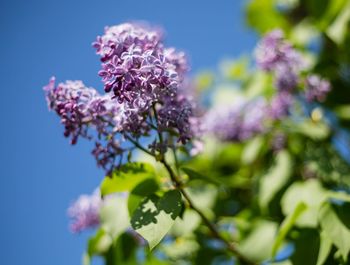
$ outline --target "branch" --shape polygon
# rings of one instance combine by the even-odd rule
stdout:
[[[203,213],[199,208],[197,208],[189,196],[187,192],[183,189],[180,181],[176,176],[173,170],[169,164],[164,160],[166,159],[163,159],[159,161],[164,165],[168,172],[172,181],[177,189],[181,192],[183,196],[186,200],[190,208],[197,212],[200,216],[205,224],[209,229],[214,237],[221,241],[227,246],[228,250],[232,252],[242,263],[242,264],[249,265],[255,265],[256,263],[251,261],[241,254],[234,245],[227,240],[222,236],[221,236],[216,227]]]

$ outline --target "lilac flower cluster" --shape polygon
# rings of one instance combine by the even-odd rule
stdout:
[[[113,137],[118,133],[122,133],[123,135],[130,134],[136,137],[145,133],[149,129],[137,109],[130,109],[127,105],[119,103],[108,95],[101,96],[95,89],[86,87],[81,81],[68,81],[64,83],[59,83],[56,87],[54,77],[45,88],[47,101],[50,109],[55,111],[61,119],[61,122],[65,128],[64,136],[71,137],[71,143],[75,145],[79,137],[93,139],[94,134],[89,129],[94,129],[97,133],[95,148],[92,152],[96,159],[98,164],[108,172],[114,167],[117,157],[122,155],[125,151],[121,146],[121,142]]]
[[[288,115],[289,110],[292,105],[294,101],[293,96],[291,93],[284,91],[280,91],[282,92],[279,92],[271,99],[270,104],[268,111],[268,113],[269,117],[273,120],[278,120]]]
[[[252,138],[258,134],[266,132],[273,121],[279,120],[286,116],[293,101],[292,95],[286,92],[277,93],[269,102],[262,98],[247,100],[243,98],[237,98],[236,101],[229,105],[223,106],[215,107],[208,111],[204,118],[205,132],[214,136],[223,141],[240,142]]]
[[[130,110],[126,110],[124,105],[117,102],[107,95],[101,96],[95,89],[86,87],[81,81],[66,81],[55,86],[55,79],[51,78],[50,82],[44,89],[46,93],[46,98],[50,109],[55,111],[61,119],[61,122],[65,128],[64,136],[71,137],[71,144],[76,144],[79,137],[92,139],[94,135],[90,131],[91,128],[95,129],[97,133],[96,146],[93,152],[99,166],[108,171],[113,167],[116,157],[124,152],[118,141],[113,139],[114,134],[118,132],[133,132],[138,125],[137,120],[137,113]],[[106,148],[102,145],[106,141]]]
[[[196,118],[193,109],[193,103],[184,91],[184,81],[188,66],[184,53],[178,52],[173,48],[164,48],[161,32],[139,24],[126,23],[116,26],[106,28],[104,35],[99,37],[93,44],[102,62],[102,69],[99,73],[103,80],[106,93],[113,90],[113,95],[109,94],[101,95],[93,88],[88,88],[80,81],[69,81],[55,85],[55,78],[51,79],[48,85],[44,88],[49,107],[58,114],[65,129],[64,135],[71,138],[71,143],[75,144],[80,137],[91,139],[95,139],[95,147],[92,152],[100,166],[109,171],[115,166],[118,155],[120,164],[122,155],[127,151],[131,151],[134,146],[126,148],[121,146],[124,141],[134,144],[143,136],[149,136],[154,128],[158,134],[171,135],[177,135],[180,143],[185,144],[195,136],[194,122]],[[90,133],[90,127],[97,131],[97,136]],[[155,143],[164,145],[168,139],[164,139],[164,143]],[[167,149],[163,147],[162,152]]]
[[[175,131],[179,136],[179,141],[185,143],[193,137],[190,127],[189,120],[193,115],[192,106],[189,100],[181,94],[181,89],[185,75],[188,70],[188,66],[184,53],[178,52],[173,48],[165,48],[162,41],[162,35],[160,31],[152,29],[144,25],[138,24],[125,23],[120,25],[106,28],[104,36],[99,36],[93,46],[96,48],[97,54],[101,56],[102,68],[99,73],[102,78],[106,92],[113,91],[114,95],[118,102],[126,104],[131,108],[137,109],[148,116],[150,111],[158,104],[157,110],[158,120],[158,130],[163,131]]]
[[[324,101],[327,95],[330,91],[331,90],[331,86],[328,80],[323,79],[319,76],[314,74],[307,76],[305,83],[306,81],[306,87],[305,96],[306,100],[310,102],[313,101],[317,101],[321,102]]]
[[[273,72],[275,76],[275,84],[277,88],[281,91],[293,91],[296,87],[298,83],[298,78],[299,72],[304,68],[304,63],[302,59],[301,54],[296,51],[292,46],[292,45],[285,40],[283,32],[280,30],[274,30],[266,35],[260,42],[257,47],[255,51],[255,55],[258,66],[263,70]]]
[[[248,101],[243,98],[237,98],[236,101],[229,105],[216,107],[207,112],[204,118],[204,124],[206,132],[213,135],[219,139],[225,141],[232,141],[234,142],[243,141],[252,137],[257,134],[264,132],[265,128],[264,123],[266,121],[265,116],[267,112],[268,106],[264,99],[257,99],[253,101]]]
[[[126,23],[120,25],[106,28],[104,36],[99,36],[93,46],[96,48],[97,54],[101,56],[102,68],[99,73],[102,78],[106,92],[113,90],[115,96],[119,102],[127,101],[138,107],[149,108],[155,103],[162,102],[171,97],[176,97],[178,87],[180,86],[184,75],[187,70],[187,63],[183,53],[178,53],[172,48],[168,49],[164,48],[162,41],[162,35],[159,30],[154,30],[142,25]]]
[[[99,225],[100,223],[99,211],[102,204],[103,203],[101,197],[100,193],[97,188],[92,195],[82,195],[70,206],[68,210],[68,214],[72,221],[70,225],[70,228],[73,233],[77,233],[89,228],[93,228]]]

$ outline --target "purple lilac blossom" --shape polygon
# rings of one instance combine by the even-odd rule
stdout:
[[[191,118],[194,118],[193,109],[193,104],[183,92],[185,75],[189,69],[185,53],[176,51],[174,48],[165,48],[163,43],[161,30],[157,29],[153,29],[145,25],[134,23],[125,23],[120,25],[106,28],[104,36],[99,36],[93,45],[96,49],[97,54],[101,56],[102,66],[102,70],[98,73],[103,79],[105,89],[107,92],[113,90],[114,95],[119,102],[130,105],[132,108],[141,109],[145,116],[152,116],[151,112],[153,107],[157,104],[157,113],[158,119],[157,130],[161,132],[174,131],[179,135],[179,142],[184,144],[194,136],[191,130],[189,122]]]
[[[310,75],[306,78],[306,86],[305,97],[309,102],[313,101],[317,101],[321,102],[325,100],[327,95],[330,91],[331,90],[331,86],[328,80],[323,79],[319,76],[314,74]]]
[[[155,30],[144,25],[133,23],[125,23],[120,25],[106,28],[104,36],[99,36],[93,45],[96,49],[97,54],[101,56],[102,66],[102,70],[98,73],[102,78],[106,92],[113,91],[115,96],[119,102],[123,102],[127,101],[133,103],[138,100],[142,101],[146,109],[151,107],[154,103],[161,102],[168,98],[175,97],[184,75],[187,70],[187,63],[183,53],[178,53],[172,48],[164,48],[162,41],[162,36],[159,30]]]
[[[265,119],[265,115],[267,112],[267,105],[265,99],[257,99],[252,101],[248,101],[243,98],[237,98],[236,101],[229,105],[225,106],[220,106],[212,109],[204,116],[204,124],[206,132],[213,135],[219,139],[225,141],[230,141],[237,142],[246,140],[259,133],[262,133],[265,129],[264,125]]]
[[[74,233],[78,233],[89,228],[93,228],[99,225],[100,223],[99,211],[102,204],[101,194],[97,188],[91,195],[82,195],[69,207],[68,212],[69,217],[72,219],[70,226],[71,231]]]
[[[152,149],[167,150],[156,146],[167,144],[172,145],[167,137],[176,134],[180,143],[184,144],[198,136],[194,127],[198,120],[194,112],[195,105],[186,88],[185,75],[189,69],[184,52],[178,52],[173,48],[164,48],[161,31],[138,24],[125,23],[120,25],[106,28],[104,36],[98,37],[93,45],[96,49],[97,54],[101,56],[102,68],[99,74],[103,79],[106,91],[114,90],[112,94],[108,93],[102,96],[93,88],[88,88],[80,81],[67,81],[56,86],[54,77],[44,89],[49,108],[57,113],[65,129],[64,135],[71,138],[71,143],[75,145],[80,137],[95,140],[95,147],[92,152],[96,159],[99,166],[110,172],[115,166],[117,159],[121,164],[123,153],[134,150],[134,143],[144,136],[150,136],[153,129],[159,134],[164,134],[164,143],[156,143]],[[129,139],[129,148],[120,146]],[[98,133],[91,135],[91,129]]]
[[[125,106],[115,101],[108,95],[101,96],[95,89],[86,87],[81,81],[66,81],[55,86],[55,79],[51,78],[50,82],[44,89],[46,93],[46,98],[50,109],[55,111],[61,119],[61,122],[65,128],[64,136],[71,137],[71,144],[76,144],[79,137],[93,139],[93,135],[89,130],[93,128],[97,133],[96,146],[93,152],[99,166],[107,170],[113,167],[116,156],[121,155],[124,151],[121,147],[118,141],[113,140],[113,137],[116,132],[134,132],[139,124],[140,126],[139,131],[141,127],[140,123],[136,123],[135,119],[131,118],[138,114],[131,110],[127,110]]]
[[[284,33],[280,30],[274,30],[267,34],[260,42],[257,47],[255,51],[255,55],[258,66],[262,69],[266,71],[273,72],[275,76],[275,84],[278,89],[281,90],[291,91],[295,89],[298,83],[298,75],[300,71],[304,68],[304,63],[302,59],[301,54],[294,49],[291,44],[284,39]]]
[[[282,92],[278,92],[271,100],[270,103],[269,112],[269,116],[270,116],[272,120],[277,120],[282,118],[288,115],[289,110],[293,103],[293,95],[286,91],[280,91]]]
[[[251,100],[247,100],[242,97],[237,97],[235,101],[230,105],[215,107],[207,112],[203,119],[205,133],[213,135],[220,140],[224,141],[239,142],[250,139],[258,134],[266,132],[271,124],[271,122],[279,120],[288,115],[289,110],[293,103],[293,97],[289,92],[281,91],[276,94],[269,103],[264,98],[259,98]]]

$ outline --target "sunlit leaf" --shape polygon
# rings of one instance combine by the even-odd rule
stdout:
[[[282,211],[287,216],[293,213],[298,205],[298,204],[302,202],[306,204],[307,208],[296,221],[296,226],[307,227],[316,227],[318,223],[318,219],[317,218],[319,210],[322,204],[327,198],[326,190],[322,186],[319,181],[315,180],[310,180],[303,182],[295,182],[285,193],[281,201]]]
[[[325,262],[331,250],[332,244],[332,242],[324,232],[321,232],[320,237],[320,241],[321,239],[320,245],[317,262],[317,265],[323,265]]]
[[[247,257],[256,262],[260,262],[269,259],[272,251],[272,247],[277,230],[277,224],[272,222],[265,221],[261,221],[257,223],[252,231],[245,240],[241,241],[239,245],[239,250]]]
[[[300,202],[295,208],[293,212],[286,217],[281,224],[276,238],[273,245],[272,252],[272,257],[275,257],[279,248],[280,248],[286,236],[295,223],[297,219],[298,219],[302,212],[304,212],[307,208],[306,204],[302,202]]]
[[[266,33],[266,32],[276,28],[281,28],[285,30],[289,28],[287,21],[283,15],[278,12],[275,5],[275,0],[251,0],[248,5],[246,11],[246,16],[248,24],[255,29],[260,33]]]
[[[172,227],[176,219],[180,215],[182,208],[182,204],[181,193],[177,190],[173,190],[166,193],[161,197],[154,195],[149,196],[143,200],[139,206],[134,212],[131,220],[131,224],[134,230],[142,236],[148,243],[151,250],[156,246]]]
[[[264,139],[262,136],[258,136],[254,138],[245,146],[245,147],[242,154],[242,163],[245,164],[250,164],[255,161],[261,151],[262,148],[264,143]]]
[[[171,234],[177,237],[182,236],[187,236],[191,234],[200,224],[201,222],[201,218],[198,213],[193,210],[189,209],[186,209],[182,217],[183,218],[177,218],[172,228],[171,229]]]
[[[199,243],[194,239],[188,238],[180,238],[170,243],[164,244],[162,245],[162,249],[167,256],[174,260],[179,260],[179,259],[188,257],[194,254],[200,247]]]
[[[91,257],[95,255],[100,255],[106,252],[109,248],[113,242],[111,238],[106,231],[103,230],[105,229],[99,229],[94,236],[89,239],[88,244],[88,248],[87,253],[89,257]]]
[[[287,151],[283,150],[277,154],[275,163],[270,169],[266,175],[261,177],[260,182],[260,187],[259,196],[260,200],[259,202],[262,209],[266,209],[269,203],[280,189],[286,184],[291,174],[292,167],[292,163],[290,155]]]
[[[324,139],[329,136],[330,131],[329,127],[324,123],[320,122],[317,122],[317,123],[310,120],[307,120],[297,125],[296,129],[301,133],[311,138],[311,139],[320,140]]]
[[[350,2],[348,2],[348,4],[342,9],[340,14],[339,14],[335,20],[328,28],[326,32],[331,39],[340,46],[342,44],[346,36],[346,34],[348,30],[348,24],[350,20]]]
[[[100,186],[102,196],[117,192],[131,191],[133,188],[143,181],[148,178],[155,178],[156,174],[152,165],[144,163],[127,163],[120,168],[114,171],[111,177],[105,177]]]
[[[319,219],[321,226],[325,236],[328,237],[339,250],[345,262],[346,262],[350,249],[350,230],[342,222],[338,217],[329,204],[325,204],[320,210]]]
[[[137,185],[129,194],[128,199],[128,210],[131,217],[133,213],[140,203],[145,197],[150,195],[156,192],[159,188],[159,186],[157,182],[153,179],[147,179]]]
[[[115,239],[121,234],[130,226],[128,209],[127,208],[127,196],[123,194],[118,196],[113,195],[113,197],[106,200],[100,209],[101,226],[111,237]]]

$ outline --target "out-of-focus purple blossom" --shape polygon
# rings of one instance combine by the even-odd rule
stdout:
[[[269,116],[270,116],[272,120],[276,120],[280,119],[284,117],[289,114],[288,113],[290,108],[293,103],[293,97],[290,93],[285,91],[281,91],[276,94],[271,100],[269,110]]]
[[[161,102],[171,97],[176,97],[178,87],[179,87],[188,68],[186,59],[183,53],[176,52],[174,48],[164,48],[162,41],[162,35],[159,30],[155,30],[145,25],[133,23],[120,24],[120,25],[106,28],[104,36],[99,36],[93,44],[101,58],[102,64],[102,69],[99,73],[103,80],[106,92],[113,91],[116,97],[119,102],[129,102],[142,101],[146,110],[150,108],[154,103]]]
[[[299,79],[299,78],[296,72],[290,69],[288,66],[284,65],[280,65],[276,67],[275,74],[275,85],[279,91],[283,91],[292,92],[296,87],[298,83]]]
[[[302,58],[301,54],[293,48],[291,44],[285,40],[283,32],[280,30],[274,30],[267,34],[260,42],[257,47],[255,51],[255,55],[258,66],[262,69],[266,71],[270,71],[274,73],[275,77],[275,84],[278,90],[284,90],[291,91],[296,88],[298,81],[298,75],[301,70],[305,67],[305,63]]]
[[[99,191],[97,188],[92,195],[82,195],[69,207],[68,212],[69,217],[72,219],[70,226],[71,231],[74,233],[82,232],[84,230],[98,226],[100,222],[99,211],[102,204],[101,196]]]
[[[180,96],[176,98],[171,98],[165,101],[163,106],[158,110],[158,123],[160,132],[165,131],[171,129],[175,129],[177,134],[179,135],[179,142],[185,143],[193,137],[191,127],[190,121],[189,120],[192,115],[192,106],[188,100],[184,97]]]
[[[206,132],[213,135],[219,139],[225,141],[234,141],[234,142],[246,140],[265,130],[264,124],[266,119],[267,109],[267,102],[263,99],[258,99],[251,101],[247,101],[242,98],[240,98],[228,106],[219,106],[208,111],[204,118],[204,125]]]
[[[190,154],[191,156],[195,156],[203,152],[204,148],[204,144],[203,141],[199,140],[194,140],[192,143],[192,148],[190,150]]]
[[[321,102],[325,100],[327,95],[330,91],[331,90],[331,86],[328,80],[324,79],[317,75],[313,74],[314,75],[309,75],[306,79],[306,85],[305,98],[310,102],[315,100]]]
[[[281,64],[289,66],[289,68],[296,70],[300,68],[304,64],[300,54],[294,49],[290,43],[285,40],[283,31],[278,29],[272,31],[264,36],[264,37],[259,43],[255,51],[255,55],[257,63],[260,68],[264,70],[271,71],[275,70]]]
[[[272,144],[272,149],[276,152],[278,152],[285,148],[287,140],[285,134],[281,132],[277,132],[277,133],[273,135]]]

